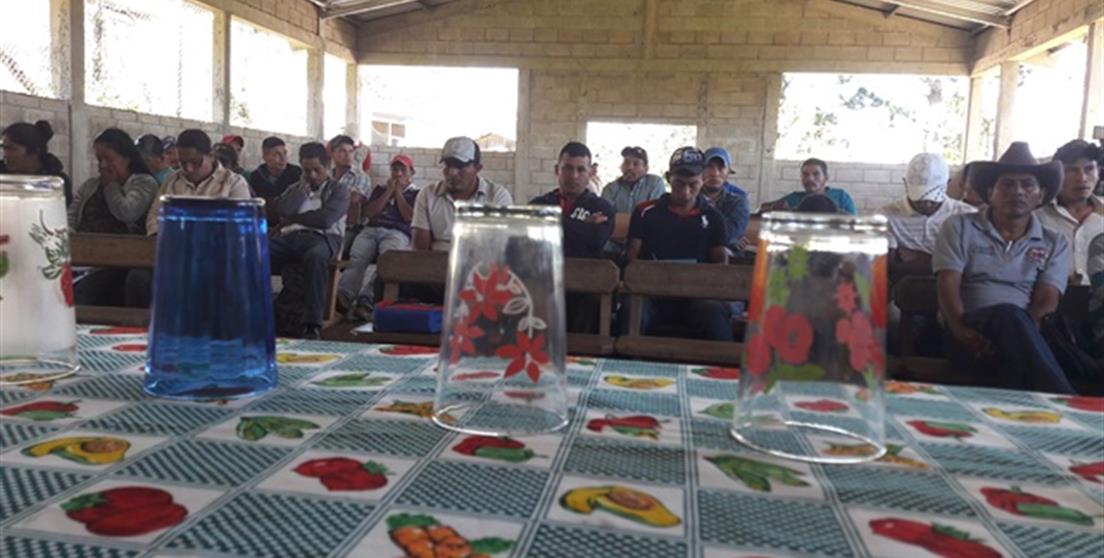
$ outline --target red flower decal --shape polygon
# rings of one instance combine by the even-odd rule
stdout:
[[[872,270],[872,285],[870,295],[871,318],[875,326],[881,329],[885,329],[887,320],[887,301],[888,295],[886,261],[887,257],[883,255],[876,258]]]
[[[764,332],[768,344],[772,346],[777,346],[781,344],[784,336],[784,323],[786,316],[785,308],[775,305],[767,309],[763,324]]]
[[[782,323],[781,334],[775,345],[781,359],[789,364],[799,364],[808,360],[813,340],[813,332],[811,324],[805,315],[798,313],[792,313],[787,315]]]
[[[59,280],[61,289],[65,303],[69,307],[73,307],[75,303],[74,293],[72,268],[70,263],[65,263],[62,268],[62,271]]]
[[[836,327],[836,340],[848,345],[850,356],[850,364],[853,369],[862,371],[869,363],[880,369],[884,361],[875,340],[873,327],[869,318],[865,313],[856,312],[838,321]]]
[[[746,344],[745,351],[746,351],[745,364],[746,369],[752,374],[759,377],[769,369],[771,361],[771,348],[764,333],[760,333],[750,337]]]
[[[544,334],[537,335],[534,339],[524,334],[518,333],[516,345],[506,345],[499,348],[495,353],[501,358],[512,359],[505,372],[504,377],[511,377],[525,370],[530,379],[534,382],[538,382],[541,373],[540,366],[550,362],[550,357],[544,350],[545,338]]]
[[[449,363],[456,364],[459,360],[462,354],[473,355],[476,351],[472,340],[482,337],[486,332],[477,326],[471,325],[465,320],[458,320],[453,328],[449,340]]]
[[[842,310],[845,314],[851,314],[856,308],[855,302],[856,296],[856,292],[852,283],[848,282],[841,282],[836,288],[835,298],[838,308]]]
[[[492,263],[487,277],[480,275],[477,271],[472,274],[472,288],[463,290],[459,293],[459,297],[470,305],[472,317],[483,315],[487,320],[498,321],[498,308],[511,300],[512,296],[507,287],[510,277],[509,271]]]

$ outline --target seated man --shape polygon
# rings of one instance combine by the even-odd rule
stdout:
[[[727,246],[733,255],[745,249],[747,242],[744,237],[750,218],[747,196],[743,190],[728,181],[731,172],[731,157],[725,148],[713,147],[705,151],[707,164],[703,176],[701,195],[711,203],[724,218],[727,234]]]
[[[683,147],[673,152],[667,177],[671,185],[671,192],[655,200],[641,204],[632,215],[628,236],[627,258],[629,263],[638,259],[651,260],[669,260],[725,264],[727,260],[726,246],[727,238],[723,218],[712,205],[699,196],[703,181],[702,176],[706,164],[704,153],[693,147]],[[668,326],[686,328],[705,339],[733,341],[733,332],[727,306],[716,301],[672,299],[645,300],[641,326],[642,333],[646,335]],[[626,315],[622,320],[622,332],[627,331]]]
[[[269,204],[285,192],[289,186],[298,182],[302,174],[302,169],[294,164],[289,164],[287,160],[287,149],[283,140],[273,135],[264,139],[262,143],[262,158],[264,162],[260,165],[250,174],[248,179],[249,185],[255,196],[265,199]],[[273,213],[270,213],[270,222]]]
[[[1104,365],[1104,233],[1100,233],[1089,245],[1088,271],[1090,279],[1090,302],[1089,313],[1092,332],[1092,338],[1096,351],[1095,357]]]
[[[1061,163],[1064,171],[1063,184],[1054,200],[1034,212],[1044,226],[1062,234],[1071,245],[1071,284],[1089,285],[1089,279],[1087,268],[1089,244],[1096,236],[1104,232],[1104,200],[1092,194],[1099,175],[1099,161],[1104,155],[1099,147],[1082,140],[1074,140],[1059,148],[1052,159]]]
[[[146,235],[158,234],[158,216],[161,196],[192,196],[214,198],[247,199],[251,197],[248,186],[242,177],[221,166],[213,156],[211,139],[204,131],[196,129],[182,131],[173,146],[181,169],[171,174],[160,187],[159,194],[154,197],[145,221]],[[152,295],[152,273],[148,270],[131,270],[126,277],[126,305],[131,307],[149,308]]]
[[[941,156],[929,153],[920,153],[910,160],[904,180],[905,197],[884,207],[881,211],[888,219],[889,239],[889,275],[894,278],[906,275],[919,275],[930,276],[932,272],[931,261],[939,232],[944,222],[953,215],[976,212],[972,206],[946,196],[949,176],[949,167]]]
[[[162,139],[152,134],[145,134],[136,141],[137,148],[147,166],[158,185],[163,184],[175,170],[170,165],[165,156],[165,149],[167,145]],[[171,144],[175,146],[175,138]]]
[[[302,337],[309,339],[319,339],[322,322],[329,264],[336,259],[342,244],[350,195],[347,187],[329,179],[330,157],[322,143],[313,142],[302,145],[299,151],[300,163],[304,171],[302,180],[288,188],[274,203],[274,212],[283,222],[270,241],[270,254],[273,272],[294,266],[301,272],[303,283],[303,302]]]
[[[374,302],[374,279],[367,272],[368,266],[376,263],[380,255],[387,251],[408,249],[411,243],[410,223],[413,216],[413,208],[418,191],[414,186],[412,180],[415,173],[413,160],[408,155],[397,155],[392,158],[390,166],[391,176],[387,183],[374,188],[361,210],[367,219],[367,225],[356,235],[350,250],[350,264],[343,272],[339,285],[338,300],[339,309],[343,311],[350,308],[358,318],[367,321],[371,319]]]
[[[989,207],[986,211],[952,216],[943,224],[933,256],[933,268],[937,276],[939,308],[951,337],[950,363],[958,370],[972,370],[992,377],[993,382],[1003,387],[1072,394],[1072,387],[1038,329],[1041,318],[1055,311],[1068,281],[1070,263],[1069,244],[1062,235],[1044,227],[1031,212],[1054,198],[1062,182],[1062,166],[1058,161],[1039,165],[1025,143],[1015,142],[997,162],[975,162],[973,184]]]
[[[559,188],[529,201],[534,205],[557,205],[562,208],[561,221],[563,232],[563,255],[569,258],[601,258],[603,248],[613,231],[613,208],[609,202],[601,198],[588,189],[591,166],[591,152],[587,146],[578,142],[570,142],[561,149],[555,170]],[[598,300],[592,295],[568,294],[565,299],[568,331],[588,333],[598,332]]]
[[[512,205],[512,196],[507,189],[478,175],[482,169],[480,149],[473,139],[466,137],[455,137],[448,140],[441,152],[440,161],[443,165],[443,180],[421,189],[416,197],[412,222],[414,250],[431,250],[448,251],[451,243],[456,200],[499,205]]]
[[[829,177],[827,164],[820,159],[810,158],[803,162],[801,166],[801,181],[804,190],[792,192],[780,199],[762,204],[761,211],[771,211],[775,210],[794,211],[806,196],[812,194],[822,194],[828,197],[843,211],[853,215],[857,213],[854,202],[849,194],[842,189],[827,187]]]
[[[363,205],[372,190],[369,177],[363,170],[357,167],[354,155],[356,147],[355,141],[349,135],[337,135],[330,140],[327,146],[333,160],[332,179],[346,185],[350,192],[350,208],[343,246],[342,254],[348,254],[357,235],[365,226],[360,217],[363,212]]]
[[[609,202],[616,213],[613,238],[625,238],[628,228],[631,214],[639,204],[658,198],[666,192],[666,185],[662,177],[648,173],[648,154],[642,147],[625,147],[621,153],[623,160],[621,167],[622,176],[603,187],[601,197]],[[620,259],[625,249],[625,241],[610,239],[604,249],[606,255]]]

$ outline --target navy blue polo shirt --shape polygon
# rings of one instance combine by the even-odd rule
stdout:
[[[583,192],[573,205],[569,205],[560,195],[559,188],[546,194],[532,199],[530,203],[536,205],[559,205],[563,211],[561,218],[563,233],[563,251],[566,258],[601,258],[603,246],[613,233],[615,213],[612,204],[589,190]],[[593,214],[601,212],[608,219],[601,223],[590,223],[586,221]]]
[[[671,194],[664,194],[661,198],[639,204],[631,216],[628,239],[641,239],[642,245],[639,258],[650,260],[692,260],[705,263],[710,261],[711,248],[727,246],[726,227],[722,216],[713,206],[699,196],[695,207],[686,215],[675,214],[668,206]]]

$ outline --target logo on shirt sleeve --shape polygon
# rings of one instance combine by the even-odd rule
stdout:
[[[707,229],[709,226],[709,221],[707,216],[705,215],[701,215],[700,220],[701,218],[701,225],[703,229]]]
[[[1038,247],[1028,249],[1027,254],[1028,259],[1035,265],[1041,267],[1045,264],[1048,256],[1048,252],[1046,248]]]

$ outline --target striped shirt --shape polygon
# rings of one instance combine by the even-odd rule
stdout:
[[[212,174],[198,184],[191,183],[185,176],[182,171],[176,171],[162,184],[158,195],[154,199],[146,218],[146,235],[153,235],[158,233],[158,214],[161,203],[160,196],[189,196],[213,198],[242,199],[248,199],[252,197],[246,180],[240,175],[223,167],[216,160]]]
[[[915,211],[904,198],[882,208],[880,212],[888,218],[889,239],[889,249],[901,248],[933,254],[935,249],[937,237],[944,222],[953,215],[976,212],[976,209],[969,205],[947,197],[936,212],[929,216],[925,216]]]

